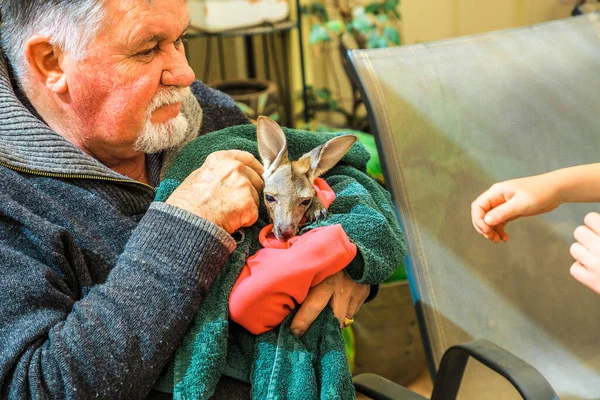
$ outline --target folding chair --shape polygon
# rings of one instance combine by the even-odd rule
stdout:
[[[600,14],[594,13],[539,25],[424,44],[374,50],[354,50],[348,55],[355,78],[361,88],[380,155],[386,181],[406,234],[409,250],[409,281],[435,387],[432,399],[446,399],[469,399],[558,398],[570,400],[600,399],[600,296],[573,280],[568,272],[573,260],[569,254],[574,229],[581,224],[586,213],[600,208],[597,204],[566,204],[551,213],[521,219],[508,225],[509,243],[494,244],[477,235],[470,221],[470,203],[495,182],[600,160]],[[357,390],[374,398],[422,398],[374,375],[356,376]]]

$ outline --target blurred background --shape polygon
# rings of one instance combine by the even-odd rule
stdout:
[[[582,9],[595,7],[596,0],[584,4],[578,0],[385,0],[378,1],[330,0],[189,0],[193,28],[190,32],[187,45],[189,61],[198,79],[240,96],[245,104],[252,92],[268,90],[280,98],[270,100],[280,105],[274,116],[286,126],[303,128],[308,121],[312,130],[323,124],[336,128],[367,130],[364,109],[359,105],[355,106],[356,99],[343,65],[341,51],[346,48],[372,48],[419,43],[540,23],[570,16],[578,6]],[[263,81],[261,85],[239,82],[247,79]],[[303,85],[307,92],[307,106],[303,101]],[[272,109],[262,111],[274,114]],[[302,24],[298,30],[298,19]]]

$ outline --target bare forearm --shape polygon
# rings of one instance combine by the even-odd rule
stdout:
[[[547,174],[551,182],[556,185],[556,189],[559,197],[562,203],[573,202],[600,202],[600,163],[596,163],[566,168],[554,171]]]

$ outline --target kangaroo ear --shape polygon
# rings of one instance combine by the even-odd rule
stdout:
[[[305,154],[300,158],[309,157],[311,161],[310,171],[312,175],[313,179],[321,175],[326,172],[339,162],[356,141],[359,138],[355,135],[349,134],[350,135],[339,136],[331,139],[324,144],[312,150],[308,153]]]
[[[257,134],[258,150],[265,170],[264,175],[266,176],[273,172],[273,170],[283,163],[289,162],[288,157],[288,151],[287,140],[283,131],[277,123],[268,117],[259,116],[257,123]]]

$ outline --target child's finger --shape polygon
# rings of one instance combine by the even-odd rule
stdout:
[[[573,277],[580,282],[591,289],[600,294],[600,276],[592,271],[588,269],[579,262],[575,262],[570,268],[570,272]]]
[[[600,214],[599,214],[595,212],[590,212],[585,216],[584,221],[585,225],[595,233],[595,234],[600,235]]]
[[[585,246],[578,242],[576,242],[571,245],[570,249],[570,253],[577,262],[584,266],[589,270],[596,272],[600,272],[600,271],[595,271],[598,267],[599,261],[597,257],[588,250]]]

